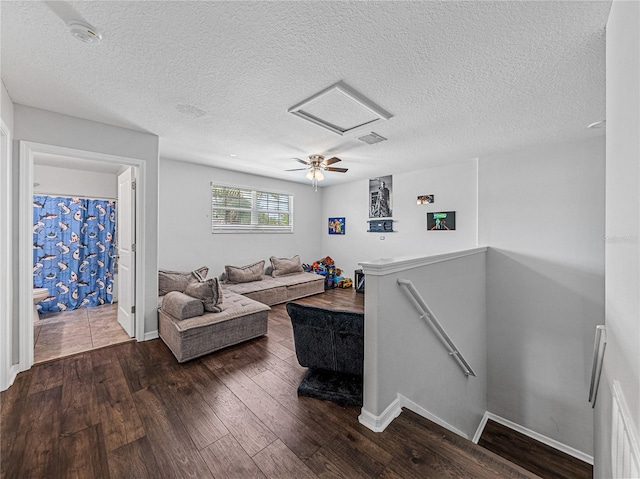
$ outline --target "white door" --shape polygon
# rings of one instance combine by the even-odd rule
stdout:
[[[118,270],[118,312],[117,317],[120,324],[130,337],[134,337],[135,303],[135,180],[132,167],[118,176],[117,234]]]

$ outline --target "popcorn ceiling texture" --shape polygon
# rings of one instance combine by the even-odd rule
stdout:
[[[290,158],[317,153],[338,154],[349,171],[346,175],[328,174],[323,185],[415,169],[539,145],[605,134],[585,127],[605,116],[605,25],[611,2],[512,1],[508,2],[152,2],[70,2],[80,15],[103,33],[102,44],[88,46],[71,37],[62,19],[42,2],[1,2],[1,77],[14,102],[160,135],[160,157],[207,164],[305,183],[304,172],[283,172],[293,166]],[[342,137],[286,113],[288,108],[341,79],[395,116],[359,133]],[[375,146],[365,145],[356,138],[373,131],[390,140]]]

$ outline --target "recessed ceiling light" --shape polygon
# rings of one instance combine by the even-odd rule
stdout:
[[[588,126],[589,129],[597,129],[606,128],[606,120],[602,120],[602,121],[595,122],[589,125]]]
[[[234,154],[230,154],[231,155],[229,156],[234,158],[238,155]]]
[[[96,30],[93,26],[87,23],[82,21],[74,20],[67,23],[71,33],[74,37],[85,43],[93,43],[97,44],[101,42],[102,37],[101,33]]]

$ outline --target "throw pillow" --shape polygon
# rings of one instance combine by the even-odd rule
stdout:
[[[175,291],[171,291],[164,297],[161,310],[178,320],[182,320],[197,316],[201,316],[204,312],[203,302],[195,298],[189,296],[181,292]]]
[[[302,267],[299,255],[296,255],[290,258],[277,258],[272,256],[270,259],[273,268],[272,275],[274,277],[290,274],[302,272],[304,271]]]
[[[239,267],[227,265],[225,266],[226,282],[229,283],[243,283],[262,280],[265,261],[264,260],[248,265]]]
[[[212,278],[204,281],[190,283],[185,290],[185,294],[194,298],[200,299],[206,312],[219,312],[222,310],[218,305],[224,300],[220,283],[217,278]]]
[[[189,272],[185,272],[164,270],[160,270],[158,274],[159,295],[162,296],[174,291],[184,292],[188,284],[192,282],[196,282],[207,277],[208,267],[204,266],[196,270]]]

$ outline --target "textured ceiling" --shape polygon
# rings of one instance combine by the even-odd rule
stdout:
[[[537,145],[604,134],[601,130],[586,130],[586,125],[605,118],[605,26],[611,1],[379,2],[232,1],[162,2],[97,1],[60,3],[99,29],[104,37],[99,45],[85,45],[71,36],[59,15],[65,9],[49,7],[45,2],[1,2],[1,76],[13,102],[158,134],[161,158],[201,163],[305,183],[304,172],[283,172],[297,165],[289,159],[316,153],[340,156],[348,174],[327,174],[324,185],[474,158]],[[377,122],[371,129],[389,140],[376,145],[366,145],[355,138],[369,132],[341,136],[287,113],[287,109],[341,80],[392,114],[391,120]]]

